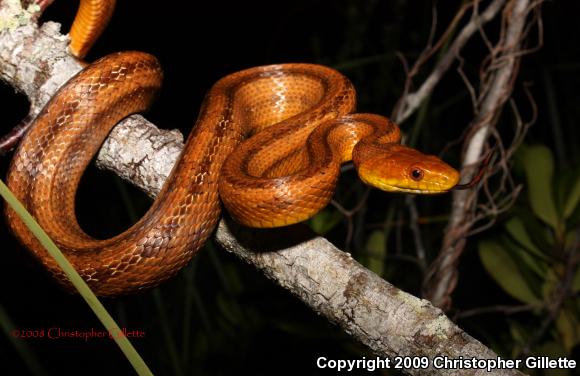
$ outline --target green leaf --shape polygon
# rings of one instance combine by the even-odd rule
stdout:
[[[571,188],[574,184],[576,176],[576,172],[571,169],[563,169],[557,173],[554,177],[554,194],[556,206],[558,212],[560,216],[563,216],[564,209],[565,203],[571,191]]]
[[[367,267],[378,275],[383,276],[385,264],[384,263],[386,256],[386,236],[384,230],[375,230],[369,235],[366,245],[366,254],[368,258],[366,265]]]
[[[525,147],[522,152],[522,160],[526,174],[528,186],[528,195],[532,209],[537,217],[549,225],[554,229],[558,228],[559,221],[554,200],[552,187],[554,168],[554,162],[552,153],[546,146],[540,145]]]
[[[555,289],[558,285],[560,281],[560,274],[557,270],[561,269],[561,265],[556,265],[547,271],[544,278],[543,284],[541,288],[541,293],[543,297],[547,300],[553,295]]]
[[[553,254],[555,247],[555,241],[554,234],[551,228],[544,223],[529,210],[514,208],[514,211],[519,219],[521,220],[525,229],[533,244],[535,244],[540,251],[547,257],[551,259],[553,258]]]
[[[518,322],[509,320],[509,324],[510,334],[514,341],[514,345],[512,348],[512,352],[511,357],[513,357],[520,352],[522,345],[528,342],[528,338],[530,334],[528,330],[524,326]]]
[[[571,353],[573,348],[580,342],[580,324],[576,315],[571,312],[567,309],[562,309],[559,314],[556,320],[556,327],[561,338],[565,351],[569,354]]]
[[[534,243],[527,232],[523,221],[517,217],[513,217],[506,222],[504,226],[509,234],[521,245],[536,256],[540,258],[545,261],[551,261],[546,256]]]
[[[324,209],[315,216],[309,221],[311,229],[318,235],[323,235],[332,229],[341,221],[342,215],[338,211],[330,209]]]
[[[563,215],[566,220],[572,214],[574,210],[578,205],[580,201],[580,169],[576,168],[575,181],[570,184],[570,190],[564,203],[563,210]]]
[[[479,242],[479,255],[485,269],[502,288],[506,292],[517,300],[527,303],[540,303],[540,299],[535,295],[533,291],[528,285],[524,276],[520,270],[517,263],[506,249],[496,241],[488,240]]]
[[[506,240],[506,244],[514,254],[514,261],[520,262],[519,261],[523,262],[522,266],[525,265],[526,269],[534,272],[536,277],[542,278],[545,274],[548,267],[545,262],[544,262],[531,253],[526,249],[515,243],[510,240]]]

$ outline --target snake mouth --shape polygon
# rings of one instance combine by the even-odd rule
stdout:
[[[438,187],[434,184],[432,184],[428,187],[422,188],[406,187],[387,183],[383,181],[374,181],[369,185],[371,185],[381,190],[389,192],[395,192],[413,194],[423,194],[421,195],[430,194],[440,194],[448,192],[453,187]]]
[[[448,192],[450,190],[442,189],[417,189],[405,188],[393,186],[389,186],[389,188],[384,190],[387,190],[391,192],[395,192],[413,194],[423,194],[421,195],[430,194],[440,194]]]

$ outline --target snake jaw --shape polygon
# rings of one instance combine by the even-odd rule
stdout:
[[[369,182],[362,179],[365,183],[383,191],[392,192],[404,193],[411,194],[439,194],[447,192],[454,186],[448,187],[447,185],[429,184],[429,187],[416,187],[418,188],[401,186],[400,182],[396,182],[390,183],[387,181],[382,181],[379,179]]]

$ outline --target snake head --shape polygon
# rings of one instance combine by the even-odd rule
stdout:
[[[359,175],[363,182],[376,188],[386,191],[420,194],[433,194],[447,192],[459,183],[460,175],[456,170],[435,156],[427,155],[408,147],[396,144],[384,145],[363,142],[357,145],[353,152],[353,159]]]

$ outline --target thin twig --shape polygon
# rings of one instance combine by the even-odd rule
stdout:
[[[10,151],[15,148],[19,141],[27,131],[35,115],[31,112],[23,119],[11,130],[6,134],[0,137],[0,156],[7,154]],[[54,0],[22,0],[22,7],[27,8],[33,4],[39,7],[38,11],[34,13],[33,20],[36,21],[41,16],[44,11]]]
[[[354,230],[354,226],[353,219],[354,215],[364,207],[367,201],[370,192],[370,188],[366,185],[363,194],[357,204],[351,209],[347,209],[342,206],[339,202],[335,200],[331,200],[331,205],[335,207],[347,220],[347,234],[345,240],[345,250],[349,250],[353,235]]]
[[[442,77],[449,69],[459,52],[476,31],[480,30],[481,26],[493,19],[502,7],[506,0],[494,0],[486,9],[484,12],[479,15],[474,14],[467,25],[466,24],[452,43],[449,49],[441,59],[428,77],[417,91],[409,94],[405,93],[398,102],[393,117],[396,123],[402,123],[418,109],[424,99],[429,96]],[[455,17],[444,36],[445,38],[455,26],[458,20]],[[431,56],[435,47],[440,46],[440,42],[430,50],[426,56]],[[419,58],[417,66],[423,65],[423,59]],[[466,8],[462,8],[459,13],[462,16]],[[409,70],[412,74],[413,69]]]
[[[21,120],[19,124],[15,127],[7,134],[1,137],[0,138],[0,156],[7,154],[10,151],[15,148],[19,141],[27,131],[33,119],[29,113],[25,118]]]

